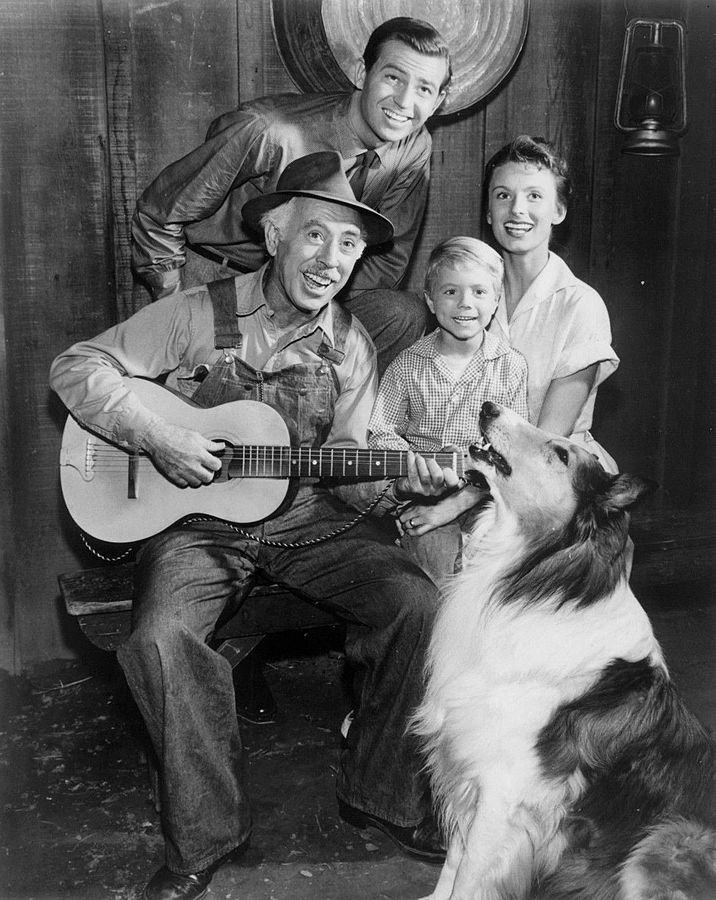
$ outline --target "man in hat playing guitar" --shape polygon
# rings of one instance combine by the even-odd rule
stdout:
[[[425,649],[439,598],[429,578],[366,517],[349,530],[332,535],[354,519],[354,511],[317,479],[301,478],[294,495],[270,517],[241,529],[219,520],[184,522],[149,539],[139,551],[133,631],[117,654],[148,730],[159,764],[165,863],[144,889],[147,900],[194,900],[204,896],[218,863],[248,840],[252,821],[243,776],[230,665],[207,644],[220,617],[240,604],[258,572],[291,588],[347,621],[346,656],[356,674],[356,710],[342,753],[337,789],[341,816],[358,827],[379,827],[406,851],[428,859],[442,858],[417,748],[405,734],[407,720],[421,695]],[[172,422],[143,404],[131,386],[131,377],[166,378],[166,385],[204,408],[239,400],[265,401],[280,408],[295,429],[301,447],[363,447],[377,383],[375,350],[362,325],[333,299],[345,284],[365,247],[390,239],[392,223],[355,199],[338,155],[327,150],[302,157],[286,167],[273,192],[250,200],[242,209],[244,220],[263,227],[269,260],[259,271],[192,289],[155,302],[92,340],[78,343],[54,360],[50,383],[82,426],[124,449],[146,453],[170,484],[199,492],[218,476],[224,443]],[[457,474],[434,461],[410,455],[406,473],[392,485],[397,497],[436,495],[457,485]],[[333,537],[318,544],[310,542],[328,533]]]

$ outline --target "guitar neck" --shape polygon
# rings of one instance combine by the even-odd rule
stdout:
[[[228,469],[228,478],[252,477],[257,478],[328,477],[366,479],[386,477],[399,477],[407,474],[407,451],[334,448],[336,449],[278,446],[256,446],[244,445],[232,448]],[[441,451],[436,453],[422,453],[423,457],[435,459],[442,468],[451,468],[461,477],[464,471],[464,455],[458,452]]]

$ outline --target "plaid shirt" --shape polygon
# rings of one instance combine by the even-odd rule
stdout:
[[[436,452],[450,444],[465,450],[479,435],[478,417],[483,402],[488,400],[505,405],[527,419],[527,365],[522,355],[510,347],[504,340],[486,331],[482,347],[476,352],[459,379],[435,350],[439,329],[418,341],[399,355],[388,368],[380,384],[378,395],[368,427],[368,444],[371,449],[412,449],[419,452]]]

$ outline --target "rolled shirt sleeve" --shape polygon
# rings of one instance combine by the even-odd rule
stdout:
[[[608,309],[599,293],[576,277],[558,255],[550,252],[547,264],[520,300],[508,324],[504,296],[500,300],[497,315],[490,330],[502,333],[509,343],[523,355],[528,364],[528,400],[530,422],[538,422],[546,394],[553,380],[571,375],[594,364],[598,364],[595,381],[575,424],[575,432],[587,432],[591,426],[597,387],[617,369],[620,360],[611,345],[612,338]]]

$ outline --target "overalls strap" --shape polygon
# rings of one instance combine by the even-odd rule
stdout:
[[[316,351],[322,358],[335,365],[340,365],[345,357],[345,351],[344,349],[347,337],[351,328],[352,320],[352,313],[339,304],[334,304],[333,309],[333,317],[334,345],[332,346],[324,340],[321,342]]]
[[[238,326],[235,280],[234,276],[208,283],[207,287],[213,307],[215,328],[215,348],[220,349],[232,348],[237,349],[241,347],[242,336]]]

